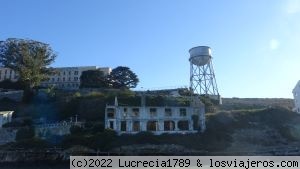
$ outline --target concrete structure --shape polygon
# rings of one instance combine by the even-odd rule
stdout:
[[[0,111],[0,127],[1,129],[3,125],[12,121],[12,119],[13,111]]]
[[[48,87],[53,86],[60,89],[78,89],[80,85],[80,77],[82,73],[83,72],[89,70],[94,70],[98,69],[104,72],[105,76],[106,75],[110,74],[111,70],[111,68],[99,68],[95,66],[86,66],[82,67],[67,67],[55,68],[56,73],[54,75],[50,76],[48,81],[45,81],[41,83],[41,86],[44,87]]]
[[[295,103],[294,111],[298,113],[300,113],[300,80],[299,80],[296,85],[292,92],[294,97],[294,105]]]
[[[190,106],[183,107],[169,106],[162,107],[150,106],[145,106],[145,97],[142,97],[142,106],[119,106],[116,98],[115,101],[115,105],[106,105],[105,118],[105,128],[109,128],[115,130],[119,134],[127,133],[128,134],[135,134],[142,131],[150,131],[155,134],[172,133],[192,133],[205,130],[205,112],[204,105],[199,98],[193,98]]]
[[[218,99],[221,105],[221,98],[218,91],[216,80],[213,67],[212,61],[211,48],[207,46],[199,46],[197,47],[192,48],[189,50],[190,56],[189,60],[190,62],[190,88],[193,93],[201,95],[205,95],[209,96],[213,99]]]
[[[41,83],[42,88],[43,87],[48,87],[52,86],[61,89],[68,89],[66,90],[78,89],[80,85],[80,77],[83,71],[92,70],[94,70],[98,69],[104,72],[105,76],[106,75],[110,74],[111,70],[111,68],[107,67],[100,67],[100,68],[96,66],[84,66],[80,67],[62,67],[54,68],[56,73],[50,76],[48,81],[45,81]],[[8,79],[12,81],[17,81],[18,79],[18,75],[12,70],[8,68],[2,68],[0,66],[0,82],[4,80]]]

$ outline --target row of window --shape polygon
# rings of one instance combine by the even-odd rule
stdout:
[[[65,84],[61,84],[56,87],[63,88],[78,88],[79,86],[79,84],[69,83]],[[47,84],[42,85],[46,87],[51,85],[52,84],[49,85]]]
[[[66,75],[66,71],[61,72],[63,73],[59,72],[58,71],[58,76],[65,75]],[[74,71],[73,73],[74,75],[78,75],[79,73],[79,71]],[[72,74],[72,71],[67,71],[69,76],[70,75]]]
[[[77,81],[80,79],[78,77],[74,77],[73,80],[73,81]],[[62,82],[65,82],[66,80],[66,79],[64,76],[62,79]],[[53,78],[48,81],[55,82],[55,78]],[[56,80],[56,82],[60,82],[60,78],[58,77]],[[72,78],[70,77],[69,76],[68,81],[71,81]]]
[[[0,70],[0,75],[1,75],[3,71],[6,76],[7,72],[11,72],[9,73],[12,74],[13,70],[9,69],[11,70],[6,69],[4,70]]]
[[[163,131],[174,131],[176,125],[174,121],[164,121],[163,126]],[[148,121],[146,127],[147,131],[159,131],[158,126],[158,122],[156,121]],[[186,120],[181,120],[183,121],[178,121],[177,126],[179,130],[189,130],[189,122]],[[132,126],[132,131],[137,132],[141,131],[140,126],[140,122],[138,121],[133,121]],[[125,121],[121,121],[120,127],[120,131],[128,131],[127,128],[127,122]],[[114,129],[114,123],[115,122],[111,121],[109,123],[109,128]]]
[[[107,113],[108,118],[115,118],[115,109],[111,108],[109,108],[107,109],[108,115]],[[132,108],[132,113],[130,114],[134,117],[139,117],[140,113],[139,108]],[[156,117],[157,115],[157,108],[150,108],[149,111],[149,115],[152,117]],[[165,108],[164,115],[166,117],[171,117],[173,113],[171,108]],[[180,108],[179,110],[179,114],[182,118],[183,117],[187,116],[187,112],[186,108]],[[127,117],[128,116],[128,112],[127,108],[124,108],[123,111],[123,117]]]

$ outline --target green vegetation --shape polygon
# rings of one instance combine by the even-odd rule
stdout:
[[[86,121],[85,128],[73,127],[71,130],[71,134],[63,137],[52,136],[46,138],[48,142],[37,140],[32,135],[32,129],[28,127],[17,133],[19,140],[10,147],[28,147],[31,143],[27,140],[32,140],[37,144],[36,147],[47,147],[52,146],[61,147],[68,149],[77,146],[84,146],[94,150],[105,151],[109,151],[125,146],[143,145],[147,144],[156,145],[177,145],[196,150],[212,152],[238,151],[243,151],[243,148],[263,147],[281,146],[289,144],[296,144],[300,139],[300,127],[299,123],[300,119],[299,115],[283,107],[271,107],[267,104],[261,107],[246,107],[240,106],[239,109],[231,110],[224,110],[222,106],[227,105],[215,105],[212,101],[207,98],[203,98],[205,103],[210,105],[217,112],[210,112],[206,114],[206,124],[207,128],[204,133],[187,134],[183,135],[179,134],[165,134],[157,136],[147,132],[142,132],[136,135],[129,135],[125,134],[118,137],[114,131],[104,129],[104,118],[105,106],[108,104],[113,104],[115,96],[118,96],[119,105],[123,105],[140,106],[142,97],[129,90],[111,89],[82,89],[76,92],[72,92],[56,90],[44,90],[50,97],[35,96],[31,104],[22,104],[11,103],[16,109],[16,117],[21,118],[28,116],[36,118],[44,117],[58,121],[66,120],[77,115],[80,121]],[[188,98],[184,97],[180,97],[176,98],[163,95],[146,96],[146,106],[184,106],[189,104]],[[18,124],[10,123],[5,127],[24,126],[30,126],[30,122],[23,122]],[[193,115],[193,120],[197,122],[199,117]]]
[[[82,72],[82,74],[80,78],[80,88],[105,88],[109,87],[108,81],[107,78],[102,71],[97,69],[98,70],[89,70]]]
[[[19,90],[23,90],[25,87],[23,83],[21,81],[13,82],[11,80],[7,79],[0,82],[0,88],[5,89],[12,89]]]
[[[102,88],[125,89],[134,88],[138,85],[139,80],[136,74],[130,70],[130,68],[122,66],[117,66],[119,67],[114,68],[110,74],[106,76],[105,76],[101,70],[92,70],[84,71],[81,76],[80,79],[81,81],[80,88]]]
[[[41,82],[48,79],[48,75],[52,73],[51,69],[47,67],[55,60],[56,56],[49,45],[38,41],[21,39],[10,38],[5,41],[1,41],[0,46],[0,63],[6,67],[13,69],[19,76],[19,80],[24,84],[25,88],[24,93],[24,97],[25,101],[29,101],[33,94],[32,88],[39,86]]]
[[[124,88],[128,89],[131,88],[135,88],[137,85],[139,81],[139,80],[136,74],[130,70],[130,68],[122,66],[117,66],[119,67],[114,68],[111,73],[108,77],[109,85],[113,88],[120,89],[124,89]]]

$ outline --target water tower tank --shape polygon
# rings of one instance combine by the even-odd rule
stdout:
[[[199,46],[197,47],[192,48],[189,50],[190,56],[189,61],[193,64],[198,66],[202,66],[207,64],[211,59],[211,51],[210,47],[206,46]]]

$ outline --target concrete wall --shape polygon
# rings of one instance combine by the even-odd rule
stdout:
[[[42,125],[36,125],[35,128],[35,135],[38,137],[43,138],[47,138],[48,136],[55,135],[61,136],[65,135],[70,134],[70,128],[73,126],[83,126],[83,123],[77,122],[79,123],[71,122],[61,122],[59,123],[48,124]]]

